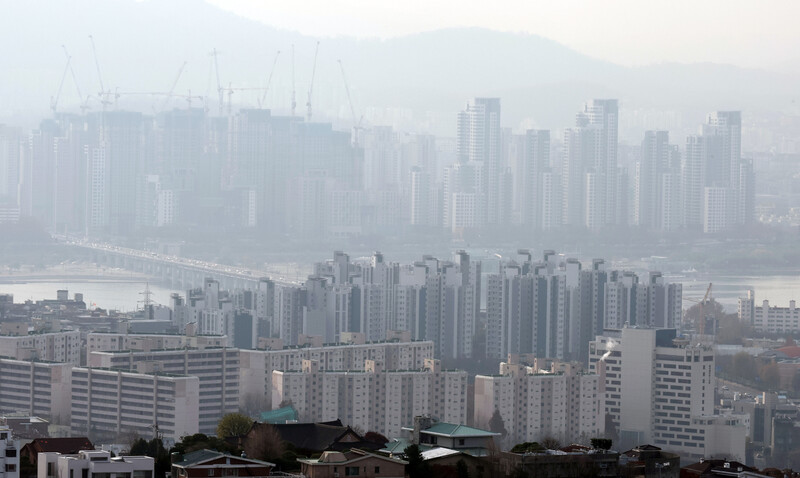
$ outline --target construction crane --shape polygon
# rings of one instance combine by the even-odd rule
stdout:
[[[71,57],[68,52],[65,45],[61,44],[62,48],[68,60],[68,64],[71,75],[74,85],[75,85],[79,100],[79,107],[83,116],[89,107],[88,102],[91,96],[87,94],[86,98],[83,97],[73,66],[69,60]]]
[[[353,123],[353,144],[358,147],[359,143],[359,131],[361,128],[361,123],[363,120],[363,114],[357,122],[356,118],[356,114],[354,106],[352,101],[349,87],[341,59],[336,61],[338,61],[341,71],[346,93],[349,105],[351,112]]]
[[[266,101],[267,93],[269,90],[277,61],[280,54],[280,50],[278,50],[274,59],[270,73],[268,78],[267,83],[262,96],[258,103],[260,109]]]
[[[178,94],[171,91],[169,92],[153,92],[143,91],[121,92],[117,91],[115,94],[115,100],[123,96],[149,96],[153,97],[160,96],[164,96],[170,98],[180,98],[186,100],[190,109],[192,105],[192,101],[196,99],[202,102],[206,101],[206,97],[199,95],[192,95],[190,90],[187,94]],[[155,112],[155,106],[153,106],[153,111]]]
[[[232,95],[237,91],[264,91],[268,90],[268,87],[234,87],[229,83],[229,87],[222,87],[223,92],[227,93],[228,97],[228,115],[232,115]],[[257,98],[260,107],[260,99]]]
[[[292,44],[291,55],[291,72],[292,84],[291,107],[291,116],[294,117],[296,109],[296,102],[295,79],[295,51],[294,44]]]
[[[222,116],[223,112],[224,105],[223,88],[220,81],[218,62],[218,55],[219,53],[215,48],[211,53],[213,60],[214,69],[216,74],[217,88],[219,100],[219,115]]]
[[[707,289],[703,298],[701,299],[686,298],[686,300],[699,304],[700,308],[699,316],[695,324],[695,331],[702,337],[705,333],[706,313],[706,308],[709,304],[713,304],[712,289],[713,283],[709,283]]]
[[[179,70],[172,84],[168,94],[162,103],[161,107],[158,112],[164,111],[169,101],[172,97],[176,86],[180,78],[187,63],[188,62],[184,61]]]
[[[55,117],[57,111],[57,107],[58,103],[67,74],[69,70],[71,62],[71,58],[68,54],[64,70],[62,74],[60,82],[57,91],[55,95],[51,97],[51,109]]]
[[[113,94],[105,89],[102,75],[96,51],[95,44],[94,40],[92,35],[89,35],[93,56],[100,85],[100,90],[98,96],[104,108],[109,104],[111,104],[110,98]]]
[[[307,121],[310,122],[312,118],[312,98],[315,75],[319,45],[319,41],[317,41],[315,49],[314,62],[313,61],[312,75],[307,96]]]

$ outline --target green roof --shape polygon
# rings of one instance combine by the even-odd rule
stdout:
[[[437,422],[430,427],[420,431],[423,433],[451,437],[490,437],[497,436],[500,434],[464,425],[441,422]]]
[[[291,405],[270,411],[261,412],[260,417],[262,422],[273,424],[285,423],[298,420],[298,415],[296,410]]]

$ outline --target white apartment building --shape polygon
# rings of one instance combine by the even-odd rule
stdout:
[[[756,331],[781,334],[786,333],[797,333],[800,329],[800,308],[796,308],[796,301],[791,300],[788,307],[770,306],[769,301],[765,299],[759,307],[755,305],[754,291],[750,290],[746,297],[739,298],[738,314],[740,322],[751,324]]]
[[[747,430],[738,419],[724,420],[714,415],[714,389],[715,385],[714,352],[709,346],[689,344],[688,340],[676,339],[676,329],[623,328],[617,331],[607,331],[607,335],[598,337],[590,345],[590,370],[600,375],[600,390],[606,416],[610,417],[620,437],[620,449],[647,442],[693,459],[698,459],[718,455],[740,460],[744,459],[744,440]],[[733,437],[725,441],[715,440],[721,436]]]
[[[536,365],[530,366],[520,363],[519,359],[511,355],[508,362],[501,363],[499,375],[485,376],[480,374],[475,378],[474,401],[474,422],[476,426],[486,428],[495,411],[499,412],[506,430],[506,445],[536,441],[551,437],[567,442],[599,436],[604,423],[604,415],[601,408],[599,376],[580,372],[574,365],[560,368],[557,363],[549,370],[539,370]]]
[[[8,335],[0,336],[0,356],[23,360],[39,360],[55,362],[65,362],[77,365],[81,364],[81,340],[80,331],[65,331],[41,333],[30,333],[26,335]]]
[[[209,434],[214,434],[218,422],[225,414],[239,411],[239,396],[240,370],[239,349],[231,348],[207,348],[205,349],[188,349],[162,350],[147,352],[124,351],[110,352],[91,352],[87,362],[87,366],[143,373],[162,373],[197,377],[199,381],[199,432]]]
[[[253,404],[257,405],[263,410],[277,408],[278,403],[272,403],[272,371],[302,370],[303,360],[312,360],[319,364],[319,369],[323,371],[336,370],[364,370],[367,359],[382,363],[385,370],[420,370],[425,366],[425,359],[434,358],[434,344],[430,341],[410,341],[406,340],[371,343],[365,343],[361,334],[350,334],[345,338],[355,337],[354,343],[345,343],[320,347],[286,347],[279,350],[240,350],[240,394],[240,407],[247,409]]]
[[[166,441],[177,441],[183,436],[198,433],[202,404],[205,396],[201,394],[201,380],[195,376],[179,376],[160,373],[138,373],[104,369],[76,367],[72,370],[71,412],[71,433],[78,435],[89,435],[107,440],[119,439],[120,434],[133,433],[143,436],[152,436],[156,425]]]
[[[128,351],[140,351],[149,352],[155,350],[190,348],[202,349],[224,347],[228,346],[228,337],[224,335],[188,335],[166,334],[140,334],[122,333],[92,332],[86,336],[86,348],[87,358],[93,352]]]
[[[77,478],[100,477],[133,478],[152,478],[154,471],[154,458],[146,456],[125,456],[112,458],[110,451],[96,450],[80,450],[77,455],[65,455],[55,452],[49,452],[39,453],[37,463],[37,478]]]
[[[73,365],[68,363],[39,362],[8,359],[2,358],[0,364],[0,413],[7,414],[20,414],[45,417],[52,423],[67,425],[70,421],[70,409],[69,398],[71,391],[71,369]]]
[[[377,361],[367,360],[362,370],[323,371],[315,360],[303,360],[302,369],[297,371],[273,371],[273,392],[272,402],[276,408],[279,404],[291,403],[297,411],[302,421],[315,422],[341,419],[345,424],[365,430],[378,432],[386,436],[399,436],[403,426],[413,421],[413,416],[428,415],[447,422],[462,423],[466,421],[466,398],[467,372],[442,370],[439,360],[426,359],[424,368],[412,370],[387,370]]]
[[[20,478],[20,450],[21,448],[19,440],[13,438],[11,429],[4,424],[0,428],[0,478]]]

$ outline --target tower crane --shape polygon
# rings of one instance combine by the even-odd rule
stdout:
[[[314,62],[313,61],[312,75],[307,96],[307,121],[310,122],[312,118],[312,98],[315,75],[319,45],[319,41],[317,41],[315,49]]]
[[[709,283],[707,289],[703,298],[699,300],[697,299],[687,298],[686,300],[700,304],[700,310],[699,317],[695,324],[695,331],[701,336],[705,335],[706,311],[706,307],[711,304],[713,304],[712,289],[713,283]]]
[[[353,123],[353,144],[358,147],[359,143],[359,131],[361,128],[361,124],[363,120],[363,114],[357,122],[356,118],[356,114],[354,106],[352,101],[349,87],[341,59],[336,61],[338,61],[341,71],[346,93],[349,105],[351,112]]]
[[[295,79],[295,51],[294,44],[292,44],[291,55],[291,73],[292,83],[291,106],[291,116],[294,117],[296,109],[296,102]]]
[[[161,107],[159,111],[164,111],[168,102],[172,98],[176,85],[180,78],[187,63],[185,60],[179,69],[179,70],[172,84],[167,96],[162,103]]]
[[[96,51],[95,44],[94,40],[92,35],[89,35],[93,56],[100,85],[100,91],[98,95],[103,106],[105,108],[106,105],[111,104],[110,97],[113,94],[105,89],[102,75]]]
[[[57,107],[58,103],[66,76],[69,70],[71,61],[71,57],[67,55],[67,59],[56,94],[51,98],[51,109],[55,117],[57,111]]]
[[[65,45],[61,44],[62,48],[68,60],[68,64],[72,79],[76,89],[79,99],[79,107],[83,116],[89,107],[88,102],[91,96],[87,94],[86,98],[83,97],[74,69],[69,61],[71,57],[68,52]]]
[[[211,54],[213,58],[213,63],[216,75],[217,87],[219,99],[219,115],[222,116],[223,112],[224,102],[223,93],[223,89],[220,80],[218,64],[218,56],[219,52],[214,48]]]
[[[277,61],[280,54],[280,50],[278,50],[274,59],[270,73],[268,78],[267,83],[262,96],[258,103],[260,109],[266,101],[266,97],[269,90]]]

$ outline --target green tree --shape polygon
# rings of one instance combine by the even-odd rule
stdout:
[[[218,438],[223,438],[239,436],[243,435],[251,429],[254,421],[249,417],[240,413],[231,413],[224,415],[217,425],[216,434]]]
[[[510,451],[513,453],[534,453],[541,452],[546,450],[546,448],[537,442],[523,442],[515,445]]]
[[[409,478],[426,478],[430,476],[430,471],[428,463],[424,459],[422,455],[421,450],[418,445],[412,444],[405,448],[404,451],[408,463],[406,466],[406,473]]]
[[[170,451],[184,454],[203,449],[212,449],[227,453],[236,454],[237,449],[228,443],[223,439],[216,437],[210,437],[204,434],[200,433],[182,437],[181,441],[176,443]]]

